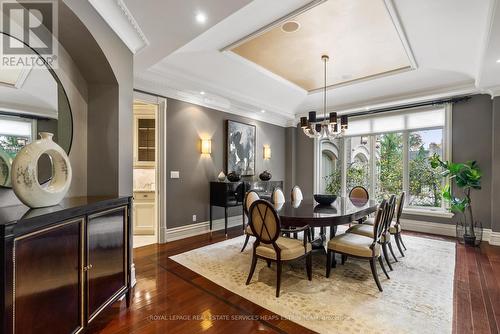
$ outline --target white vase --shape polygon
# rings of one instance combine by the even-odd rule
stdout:
[[[40,132],[41,139],[35,141],[21,149],[21,151],[15,157],[12,168],[12,187],[17,197],[26,205],[32,208],[46,207],[58,204],[64,198],[70,187],[72,176],[72,171],[69,159],[65,151],[57,144],[52,140],[53,134],[44,132]],[[43,154],[47,154],[51,158],[52,168],[52,177],[46,184],[40,185],[38,178],[38,163],[39,159]]]
[[[218,176],[218,180],[221,182],[225,181],[226,177],[226,176],[223,171],[221,171]]]

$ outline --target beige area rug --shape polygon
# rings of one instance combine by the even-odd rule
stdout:
[[[333,268],[329,280],[325,276],[325,266],[326,256],[318,252],[313,254],[313,278],[311,282],[307,280],[304,261],[297,261],[283,267],[281,293],[279,298],[275,298],[275,285],[276,279],[275,264],[269,269],[264,261],[259,260],[251,284],[246,287],[245,283],[251,263],[251,241],[244,253],[239,253],[244,241],[243,236],[170,257],[175,261],[229,290],[279,315],[317,332],[328,333],[452,333],[453,285],[455,261],[455,243],[409,236],[403,237],[408,248],[405,258],[399,258],[399,262],[393,264],[394,271],[389,272],[391,279],[387,280],[379,266],[379,273],[384,292],[380,293],[371,275],[368,262],[349,258],[345,265],[337,264],[337,268]]]

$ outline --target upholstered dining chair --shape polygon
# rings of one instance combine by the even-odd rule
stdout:
[[[252,203],[260,198],[257,192],[253,190],[249,190],[245,195],[243,203],[243,207],[244,213],[248,220],[249,222],[250,218],[249,215],[249,211],[248,211]],[[244,244],[241,250],[242,253],[246,247],[249,240],[250,236],[253,236],[252,230],[247,222],[246,226],[244,222],[244,232],[246,236]]]
[[[349,193],[349,197],[351,200],[354,199],[369,200],[369,194],[365,187],[360,186],[356,186],[352,188]]]
[[[392,221],[389,230],[390,234],[393,235],[400,253],[401,253],[402,257],[405,257],[402,247],[406,250],[406,246],[405,246],[401,236],[402,228],[401,229],[400,219],[404,205],[405,197],[405,192],[402,192],[398,200],[396,217],[395,221]]]
[[[285,202],[285,197],[283,192],[281,188],[277,187],[273,189],[272,196],[272,200],[274,204],[286,203]]]
[[[272,204],[267,201],[259,199],[253,202],[249,210],[249,222],[252,232],[256,239],[253,245],[253,249],[252,262],[246,285],[249,285],[255,270],[257,261],[259,258],[267,261],[269,267],[271,262],[277,262],[277,274],[276,297],[279,297],[281,281],[282,263],[306,257],[306,269],[308,280],[312,280],[312,247],[309,236],[309,227],[305,226],[296,230],[304,231],[304,239],[300,240],[282,237],[282,233],[287,231],[281,228],[280,220],[278,215]]]
[[[291,198],[292,202],[298,202],[303,200],[303,194],[299,186],[295,185],[292,189],[291,194]]]
[[[390,262],[388,252],[388,248],[396,263],[398,261],[393,250],[391,242],[391,234],[389,233],[389,229],[393,218],[396,205],[396,196],[392,195],[388,203],[388,213],[385,218],[386,220],[383,222],[384,226],[384,231],[382,237],[380,241],[382,248],[382,252],[388,266],[391,271],[393,270],[392,266]],[[373,238],[374,232],[373,225],[365,224],[358,224],[350,227],[347,231],[347,233],[353,233]],[[343,262],[345,261],[343,258]]]
[[[406,250],[406,246],[404,244],[401,236],[402,228],[400,223],[400,219],[404,206],[405,196],[405,192],[402,192],[399,197],[397,203],[395,216],[395,220],[392,221],[389,230],[390,234],[394,236],[399,251],[404,258],[404,255],[403,249]],[[369,225],[374,225],[374,218],[369,218],[362,224]]]
[[[368,260],[370,264],[372,275],[380,292],[384,291],[379,280],[377,271],[376,262],[378,261],[386,277],[390,280],[390,278],[384,266],[381,256],[381,239],[384,232],[386,218],[389,213],[387,201],[383,200],[378,209],[376,214],[375,223],[373,227],[373,237],[369,237],[352,233],[346,233],[333,237],[328,243],[327,251],[326,274],[327,279],[330,275],[331,267],[335,265],[333,260],[336,253],[347,256]]]

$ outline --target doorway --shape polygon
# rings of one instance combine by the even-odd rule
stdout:
[[[165,218],[165,198],[164,175],[162,171],[166,165],[165,156],[165,123],[166,99],[135,92],[134,96],[133,111],[133,196],[134,200],[133,209],[133,244],[134,248],[165,242],[166,223]]]

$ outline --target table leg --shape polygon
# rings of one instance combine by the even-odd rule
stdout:
[[[212,205],[210,205],[209,216],[210,214],[210,232],[212,232]]]
[[[225,207],[225,227],[224,232],[225,230],[225,235],[227,238],[227,227],[228,223],[227,212],[227,207]]]
[[[337,230],[337,225],[331,225],[330,228],[329,238],[330,240],[334,238],[336,234]]]

